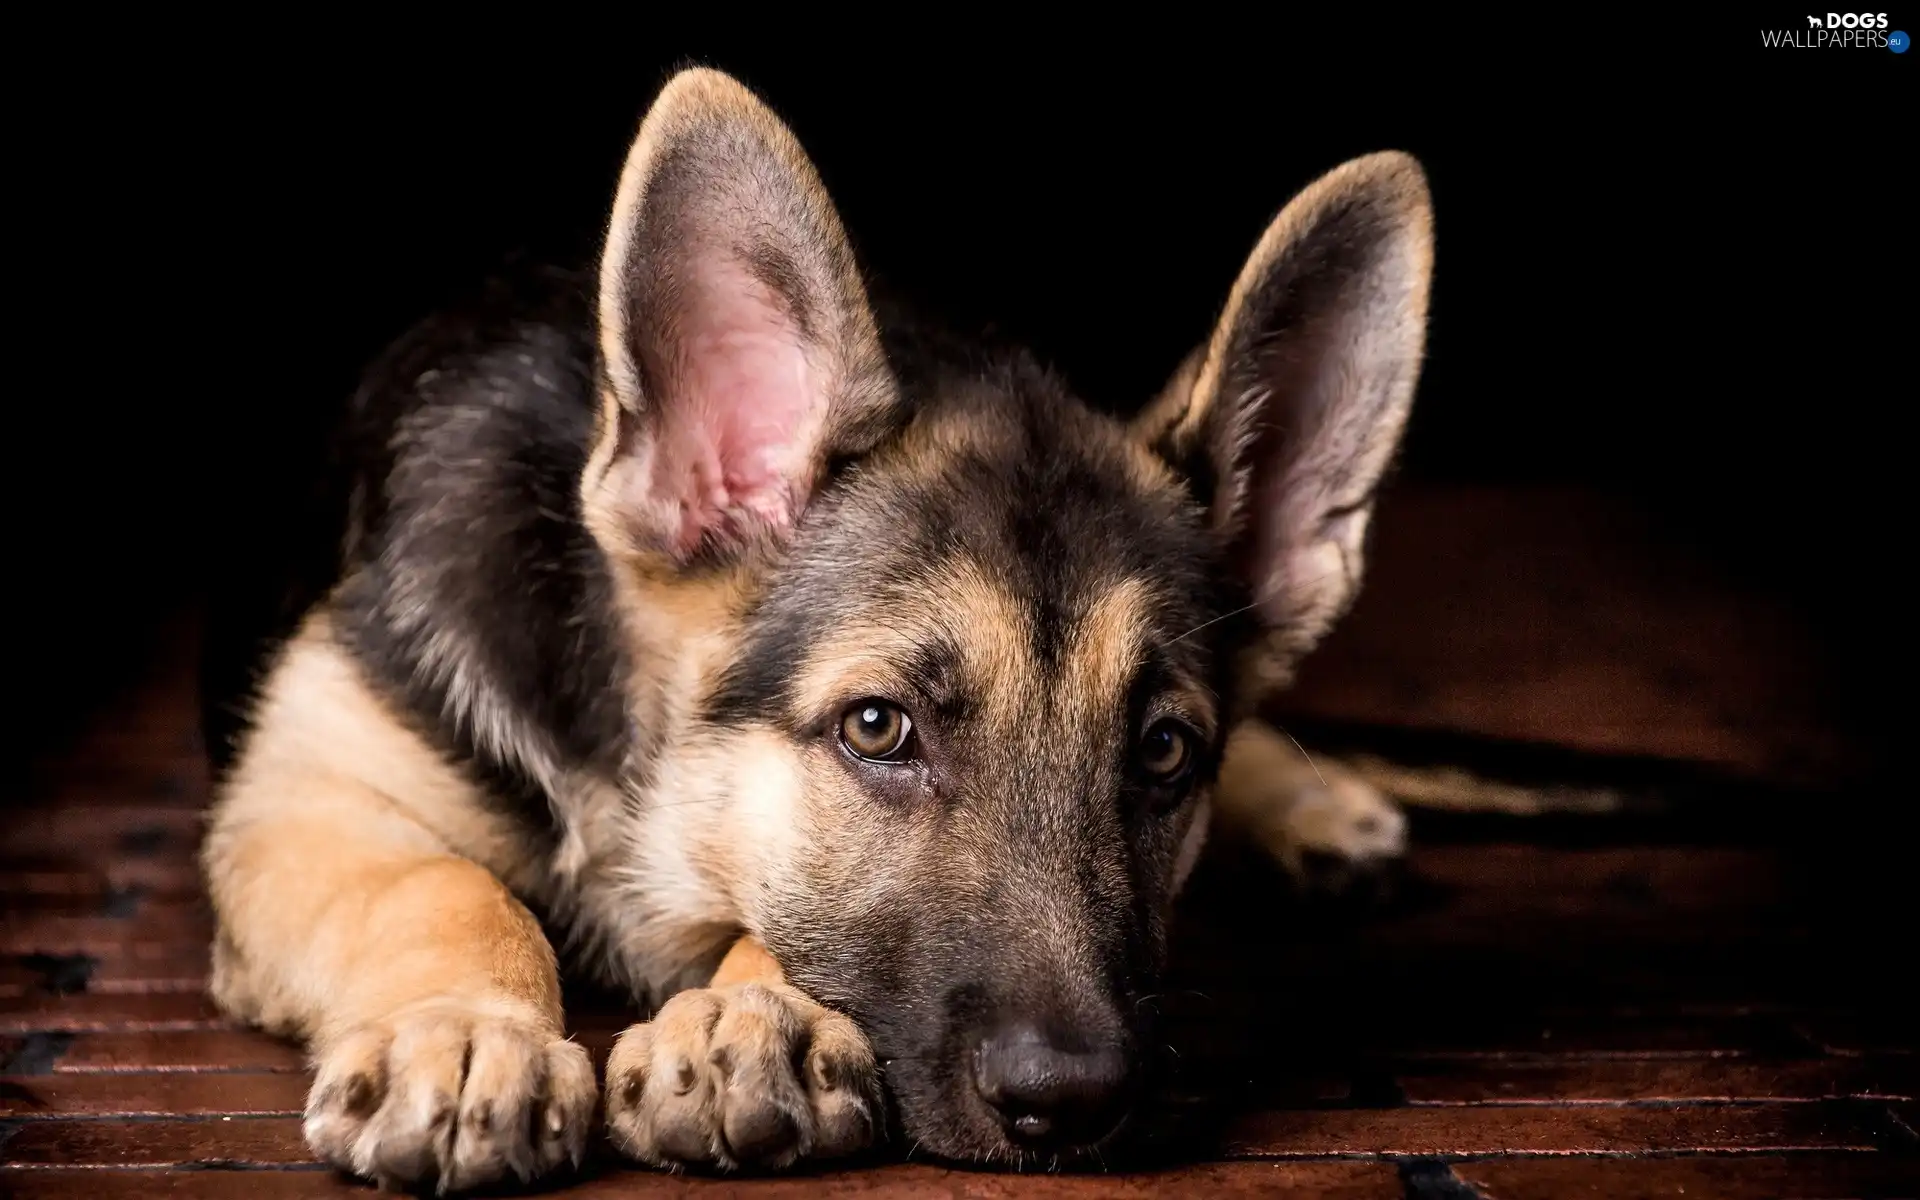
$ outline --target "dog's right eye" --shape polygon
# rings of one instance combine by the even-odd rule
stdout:
[[[855,704],[846,711],[840,723],[840,739],[846,750],[860,759],[876,762],[901,762],[908,758],[913,723],[906,713],[897,706],[883,700],[866,700]]]

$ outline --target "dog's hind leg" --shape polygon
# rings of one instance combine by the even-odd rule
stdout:
[[[1333,758],[1310,757],[1293,739],[1258,719],[1243,721],[1229,736],[1216,793],[1215,810],[1220,825],[1265,847],[1301,887],[1324,891],[1343,891],[1398,861],[1406,851],[1406,818],[1399,808],[1373,785]]]
[[[734,944],[707,987],[683,991],[668,1001],[651,1022],[633,1026],[618,1039],[607,1064],[607,1128],[615,1144],[632,1157],[657,1166],[784,1167],[802,1159],[838,1157],[870,1145],[882,1114],[877,1065],[867,1040],[849,1019],[817,1004],[788,984],[776,961],[757,939],[745,936]]]
[[[443,1193],[514,1178],[525,1181],[581,1158],[597,1095],[585,1049],[564,1038],[555,956],[532,915],[480,860],[509,861],[515,841],[494,830],[468,784],[386,715],[318,622],[292,647],[269,682],[255,727],[214,810],[203,858],[219,922],[211,985],[218,1004],[235,1016],[305,1041],[317,1073],[306,1107],[305,1136],[318,1156],[354,1174],[409,1188],[433,1184]]]

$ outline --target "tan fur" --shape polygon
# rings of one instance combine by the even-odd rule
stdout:
[[[1124,579],[1099,596],[1075,630],[1057,686],[1067,708],[1077,720],[1096,720],[1112,710],[1135,673],[1142,659],[1152,598],[1149,587],[1138,579]]]
[[[924,483],[940,484],[953,463],[967,459],[994,460],[1008,455],[1016,433],[970,409],[958,406],[953,410],[912,424],[875,456],[876,469],[899,473],[901,477]]]
[[[500,880],[530,876],[525,851],[475,803],[471,790],[380,708],[331,641],[322,615],[309,621],[269,680],[256,730],[214,812],[204,855],[220,926],[212,987],[223,1008],[308,1044],[321,1076],[310,1098],[307,1132],[315,1149],[342,1167],[379,1179],[414,1179],[422,1169],[457,1184],[514,1172],[527,1179],[581,1153],[595,1090],[585,1053],[564,1039],[555,957],[531,915]],[[493,1090],[462,1108],[462,1063],[470,1053],[486,1069],[469,1081]],[[531,1117],[551,1113],[552,1126]]]
[[[1189,353],[1155,397],[1136,414],[1130,423],[1130,430],[1138,444],[1150,445],[1171,436],[1176,428],[1185,425],[1191,431],[1194,405],[1194,387],[1213,341],[1220,337],[1217,329],[1210,339]],[[1237,312],[1237,307],[1230,307],[1229,313]]]
[[[659,999],[708,977],[737,933],[760,928],[757,911],[763,901],[755,882],[779,877],[798,854],[798,821],[805,799],[802,769],[790,745],[769,730],[750,728],[722,733],[688,730],[684,744],[657,764],[654,785],[645,801],[649,810],[625,840],[623,950],[642,970],[648,962],[686,962],[687,973],[650,991]]]
[[[1125,579],[1102,595],[1079,626],[1058,687],[1087,721],[1118,708],[1146,650],[1145,638],[1149,629],[1148,614],[1155,601],[1148,587],[1141,580]],[[1178,680],[1167,710],[1189,722],[1203,739],[1210,738],[1218,720],[1215,699],[1197,680]]]
[[[862,602],[849,605],[845,622],[811,654],[795,681],[794,692],[802,711],[822,710],[866,696],[897,690],[905,683],[896,673],[915,648],[934,635],[946,635],[961,649],[967,674],[981,684],[985,721],[1004,727],[1031,715],[1027,705],[1038,670],[1030,651],[1029,618],[1024,606],[971,559],[957,555],[933,563],[907,586],[879,593]]]
[[[542,938],[534,951],[514,931],[527,914],[491,903],[507,894],[497,879],[533,879],[524,849],[504,824],[490,820],[465,782],[387,713],[332,643],[326,617],[320,614],[290,643],[258,709],[258,730],[248,742],[214,817],[205,856],[232,955],[245,962],[283,948],[320,979],[261,985],[248,1008],[268,1018],[273,1027],[305,1036],[323,1033],[321,1007],[308,997],[331,988],[340,969],[364,979],[354,944],[340,947],[341,962],[314,953],[312,921],[333,906],[351,929],[381,913],[346,911],[353,900],[372,893],[421,894],[426,914],[458,908],[429,899],[436,890],[481,901],[496,917],[476,933],[497,938],[506,953],[528,961],[502,970],[521,981],[540,979],[531,966],[553,959]],[[531,1016],[557,1018],[557,994],[546,983],[521,988]],[[447,990],[438,978],[422,980],[422,987],[438,995]],[[244,973],[227,986],[252,993]],[[351,770],[338,753],[352,746]],[[359,882],[351,890],[340,887],[346,877]]]
[[[1495,812],[1513,815],[1537,815],[1550,812],[1595,814],[1621,811],[1628,804],[1627,796],[1617,788],[1564,786],[1545,787],[1521,785],[1485,778],[1456,767],[1421,767],[1393,763],[1372,755],[1354,755],[1344,764],[1357,777],[1400,802],[1413,807],[1462,812]]]
[[[778,984],[786,982],[784,974],[763,943],[756,938],[743,937],[735,943],[714,973],[709,986],[723,987],[746,982],[754,982]]]

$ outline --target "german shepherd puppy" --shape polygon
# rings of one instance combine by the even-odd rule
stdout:
[[[1395,851],[1399,817],[1365,793],[1301,816],[1299,776],[1272,731],[1244,723],[1354,599],[1373,496],[1406,421],[1423,353],[1432,248],[1428,189],[1414,160],[1386,152],[1340,165],[1294,198],[1259,239],[1212,334],[1130,424],[1093,411],[1028,357],[906,329],[876,315],[834,208],[792,133],[745,87],[717,71],[690,68],[659,93],[626,157],[596,274],[535,273],[415,330],[374,366],[351,404],[347,529],[333,585],[266,662],[214,806],[203,862],[219,921],[211,989],[226,1012],[307,1043],[317,1069],[304,1130],[316,1154],[362,1177],[449,1192],[545,1175],[582,1157],[599,1095],[587,1052],[565,1037],[556,949],[657,1013],[620,1037],[607,1064],[604,1121],[615,1146],[649,1165],[773,1168],[858,1150],[891,1127],[938,1156],[1013,1165],[1071,1161],[1113,1138],[1133,1106],[1141,1056],[1137,1009],[1165,959],[1168,916],[1215,811],[1285,855],[1317,842],[1353,857]]]

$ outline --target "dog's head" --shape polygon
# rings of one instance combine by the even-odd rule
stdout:
[[[908,1134],[936,1154],[1005,1160],[1094,1146],[1117,1126],[1138,1075],[1140,1010],[1163,959],[1169,907],[1200,846],[1219,753],[1231,722],[1289,673],[1353,599],[1373,493],[1404,426],[1422,354],[1432,244],[1427,186],[1412,159],[1386,153],[1346,163],[1306,189],[1271,223],[1232,289],[1216,330],[1131,425],[1092,411],[1029,360],[896,338],[877,322],[834,208],[791,132],[734,80],[693,70],[671,81],[644,122],[622,175],[600,273],[603,416],[581,494],[587,521],[625,580],[638,636],[700,644],[683,749],[663,769],[698,796],[742,924],[765,940],[797,986],[855,1018],[874,1040]]]

